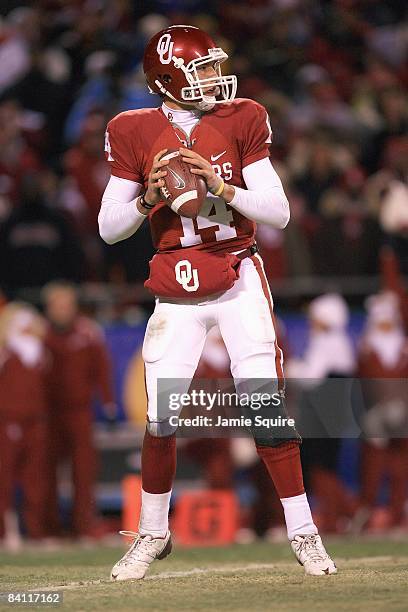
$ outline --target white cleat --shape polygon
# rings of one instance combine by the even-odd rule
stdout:
[[[292,549],[298,561],[304,568],[306,574],[316,576],[334,574],[338,572],[335,564],[326,551],[319,535],[297,535],[291,543]]]
[[[127,531],[121,531],[120,534],[134,538],[132,545],[122,558],[116,563],[111,572],[111,580],[115,581],[134,580],[138,580],[143,579],[151,563],[156,559],[160,560],[169,555],[172,549],[171,533],[169,531],[164,538],[154,538],[149,535],[143,536],[135,532]]]

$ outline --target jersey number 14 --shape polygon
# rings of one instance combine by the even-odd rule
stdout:
[[[232,211],[227,209],[225,201],[220,198],[207,198],[202,207],[199,216],[194,220],[186,217],[180,216],[183,228],[184,235],[180,238],[181,246],[184,247],[192,246],[203,242],[201,235],[196,231],[208,228],[214,228],[215,232],[215,240],[220,241],[237,237],[236,227],[230,225],[234,222]]]

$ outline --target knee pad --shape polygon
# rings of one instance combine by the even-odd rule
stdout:
[[[279,413],[268,414],[264,410],[262,414],[255,415],[255,419],[260,417],[263,419],[251,426],[251,432],[257,447],[276,447],[288,442],[294,442],[301,443],[301,437],[297,431],[295,425],[289,423],[284,420],[289,418],[286,412],[283,408]]]
[[[296,429],[294,421],[288,414],[286,410],[284,397],[278,380],[252,379],[236,380],[237,391],[241,399],[241,414],[252,421],[249,429],[257,445],[275,447],[285,442],[295,440],[299,442],[301,439]]]

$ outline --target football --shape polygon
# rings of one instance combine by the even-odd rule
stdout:
[[[207,187],[203,178],[190,172],[191,166],[183,161],[180,153],[176,150],[170,150],[160,159],[168,159],[169,163],[165,168],[168,174],[164,178],[165,186],[161,188],[161,193],[168,206],[176,213],[184,217],[193,218],[197,217],[207,194]]]

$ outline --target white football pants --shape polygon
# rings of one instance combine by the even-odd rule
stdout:
[[[157,379],[163,378],[192,380],[203,349],[207,334],[212,327],[218,326],[231,361],[231,373],[235,379],[250,379],[257,378],[275,380],[282,377],[283,355],[277,344],[272,312],[273,304],[261,257],[256,254],[243,260],[240,269],[240,277],[231,288],[219,296],[210,298],[182,299],[157,298],[154,312],[148,322],[143,347],[143,357],[146,369],[146,384],[148,399],[148,420],[151,425],[163,419],[163,415],[157,415]],[[188,383],[183,391],[188,391]],[[149,428],[154,436],[154,429]]]

